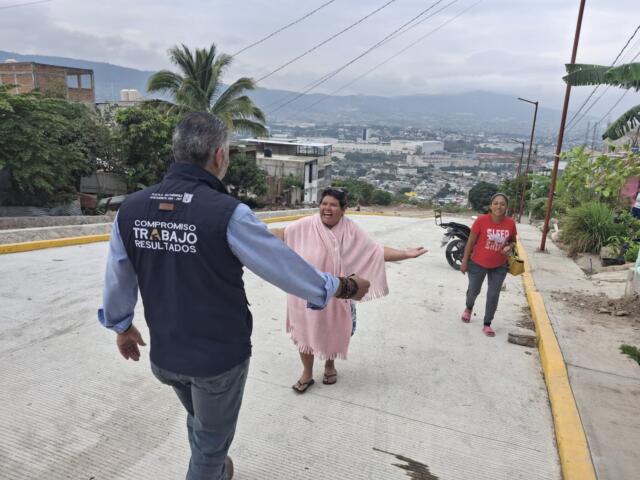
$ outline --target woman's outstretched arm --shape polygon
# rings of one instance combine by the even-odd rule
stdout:
[[[390,247],[384,246],[384,258],[385,262],[400,261],[412,258],[416,258],[422,255],[428,251],[422,247],[401,250]]]

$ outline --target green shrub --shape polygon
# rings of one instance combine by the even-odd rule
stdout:
[[[464,206],[459,205],[455,204],[446,204],[439,208],[442,212],[447,213],[454,213],[452,214],[470,212],[470,209]]]
[[[570,254],[580,253],[578,252],[598,253],[611,237],[621,234],[621,228],[618,224],[614,223],[614,213],[609,207],[603,204],[595,202],[590,202],[581,206],[574,208],[569,211],[562,224],[562,228],[561,237],[562,241],[568,245]]]
[[[607,240],[607,245],[609,245],[616,251],[623,255],[626,262],[635,262],[640,246],[635,240],[640,238],[640,221],[634,217],[627,211],[623,211],[618,213],[614,221],[619,229],[618,233]]]
[[[468,195],[469,202],[474,210],[484,213],[487,212],[491,201],[491,197],[498,191],[498,186],[491,183],[481,181],[471,188]]]
[[[625,354],[635,361],[640,365],[640,349],[637,347],[629,345],[624,344],[620,346],[620,349],[621,353]]]
[[[547,202],[548,198],[536,198],[529,201],[527,207],[531,214],[534,219],[542,219],[546,216]]]
[[[376,205],[390,205],[393,201],[393,196],[391,193],[378,189],[376,189],[371,196],[371,204]]]
[[[630,244],[628,249],[626,251],[624,256],[625,262],[635,262],[638,257],[638,255],[640,251],[640,244],[635,242]]]

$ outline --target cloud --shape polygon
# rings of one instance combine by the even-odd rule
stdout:
[[[233,53],[320,5],[322,1],[272,0],[189,0],[181,2],[158,0],[91,2],[56,0],[49,3],[4,11],[0,19],[0,44],[5,50],[97,60],[142,69],[170,68],[166,50],[177,43],[203,47],[215,42],[221,51]],[[479,89],[527,96],[538,95],[542,101],[557,104],[565,91],[561,78],[570,56],[578,4],[573,0],[485,0],[473,9],[348,88],[343,93],[389,95],[469,91]],[[263,82],[264,87],[297,90],[355,57],[437,0],[401,0],[393,3],[361,24]],[[385,3],[385,1],[337,0],[311,17],[237,57],[228,77],[249,76],[257,78],[296,56]],[[585,13],[578,61],[609,64],[637,25],[637,0],[590,0]],[[348,82],[431,31],[472,4],[474,0],[460,0],[448,9],[371,53],[315,91],[327,93]],[[586,90],[575,89],[574,102],[586,95]],[[640,44],[633,43],[629,51],[640,52]],[[435,8],[448,4],[447,0]]]
[[[10,15],[4,14],[0,19],[0,44],[4,49],[18,53],[62,56],[106,62],[145,69],[168,63],[162,46],[147,36],[145,32],[134,28],[106,31],[102,34],[93,34],[74,27],[69,21],[57,22],[51,8],[29,9],[25,7],[19,10],[12,10]]]

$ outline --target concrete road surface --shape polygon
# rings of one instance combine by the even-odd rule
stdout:
[[[338,361],[339,380],[334,386],[321,385],[322,365],[316,367],[316,384],[305,395],[296,395],[290,388],[301,372],[298,355],[284,331],[285,295],[249,272],[245,278],[254,316],[254,353],[235,440],[230,452],[236,462],[236,479],[439,479],[443,480],[560,479],[560,472],[547,396],[536,350],[507,343],[507,330],[527,316],[520,278],[508,277],[494,325],[498,335],[493,340],[481,334],[483,299],[477,305],[478,314],[469,326],[459,321],[467,278],[449,267],[438,244],[442,233],[430,220],[385,217],[353,217],[371,235],[385,245],[400,247],[426,246],[431,252],[418,259],[386,266],[391,293],[387,298],[358,305],[358,328],[351,345],[348,361]],[[140,363],[126,362],[117,353],[114,334],[99,326],[94,311],[99,307],[107,244],[101,243],[0,256],[0,479],[184,479],[188,456],[184,413],[174,393],[151,377],[146,351]],[[149,339],[139,305],[136,324]]]

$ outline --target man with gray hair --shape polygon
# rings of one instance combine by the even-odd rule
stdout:
[[[117,346],[123,358],[139,361],[139,347],[145,344],[139,331],[132,323],[139,288],[151,340],[150,355],[152,373],[163,383],[172,386],[187,413],[187,426],[191,457],[186,479],[191,480],[229,480],[233,474],[233,464],[227,453],[233,439],[251,355],[252,318],[243,283],[243,266],[285,291],[306,300],[309,308],[323,309],[331,297],[361,299],[368,290],[369,282],[358,277],[338,278],[315,269],[270,233],[247,206],[230,196],[221,181],[229,165],[227,128],[220,119],[207,113],[190,113],[177,125],[173,138],[174,163],[161,183],[131,194],[121,207],[113,224],[106,269],[103,306],[98,312],[99,323],[117,333]]]

